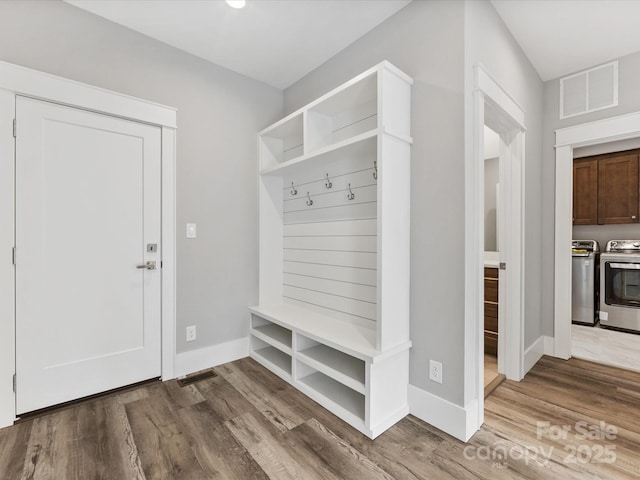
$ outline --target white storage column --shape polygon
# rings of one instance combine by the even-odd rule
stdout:
[[[251,357],[373,439],[408,413],[407,395],[410,339],[409,334],[410,121],[410,78],[388,62],[381,63],[259,133],[259,305],[250,308]]]

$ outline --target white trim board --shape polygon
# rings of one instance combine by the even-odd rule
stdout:
[[[175,346],[175,203],[176,113],[175,109],[60,77],[0,61],[0,171],[5,172],[0,178],[0,224],[7,226],[0,234],[0,322],[0,427],[11,425],[15,419],[15,398],[13,390],[13,375],[15,371],[14,288],[14,270],[11,258],[11,251],[14,242],[13,227],[15,223],[14,212],[14,140],[12,130],[15,108],[15,95],[21,95],[155,125],[162,127],[162,317],[162,376],[165,380],[174,378]]]
[[[408,385],[408,396],[410,411],[411,414],[448,434],[464,442],[468,441],[474,433],[478,430],[476,413],[478,409],[477,402],[472,402],[466,408],[452,403],[417,387],[413,385]]]
[[[58,103],[138,121],[167,127],[176,128],[177,110],[173,108],[98,87],[42,72],[6,62],[0,61],[0,88],[47,101],[54,101]]]
[[[571,252],[568,246],[572,240],[572,202],[573,182],[572,165],[574,148],[605,143],[620,140],[640,137],[640,111],[630,114],[613,117],[556,130],[555,199],[555,235],[554,250],[555,254],[554,273],[554,338],[553,355],[567,360],[571,355]]]
[[[547,353],[546,348],[550,338],[545,336],[541,336],[527,348],[524,354],[524,374],[526,374],[540,359],[543,355]]]
[[[249,336],[230,341],[220,344],[182,353],[178,353],[175,358],[175,377],[182,377],[188,374],[243,358],[249,356]]]
[[[0,230],[0,294],[0,427],[11,425],[15,418],[15,400],[13,390],[13,375],[15,371],[15,312],[14,308],[15,294],[14,272],[11,253],[14,243],[14,139],[12,135],[12,127],[15,105],[15,97],[10,91],[0,90],[0,169],[3,173],[0,177]]]

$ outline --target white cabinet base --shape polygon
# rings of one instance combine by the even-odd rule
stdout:
[[[375,438],[409,413],[407,394],[409,355],[410,342],[404,342],[386,351],[375,350],[375,332],[365,327],[327,317],[295,305],[281,304],[251,308],[250,353],[252,358],[368,437]]]

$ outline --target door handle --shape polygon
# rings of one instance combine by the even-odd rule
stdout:
[[[139,269],[155,270],[156,268],[156,262],[154,261],[149,261],[144,264],[140,265],[137,265],[136,268]]]
[[[636,263],[611,263],[607,262],[610,267],[615,269],[630,270],[640,270],[640,264]]]

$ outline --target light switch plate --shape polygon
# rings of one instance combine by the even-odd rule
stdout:
[[[196,224],[194,223],[190,223],[186,224],[186,237],[189,238],[196,238],[197,236]]]

